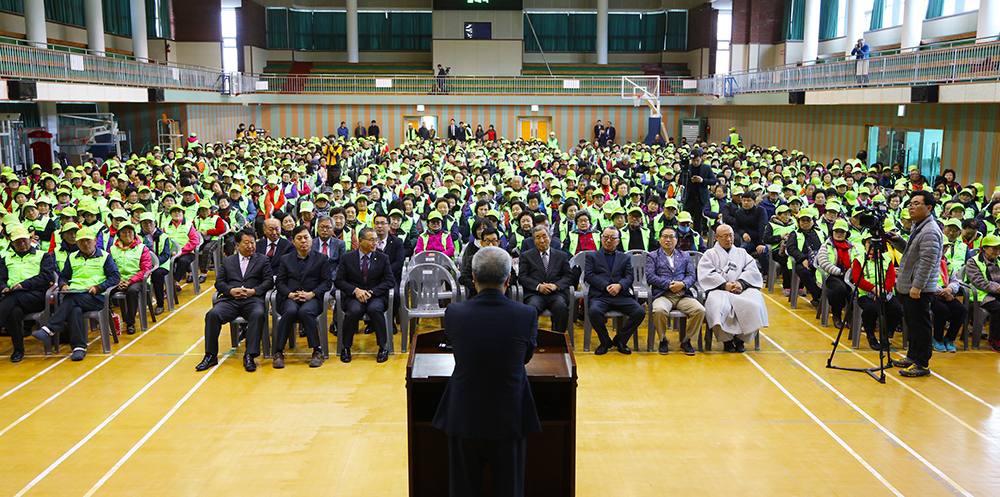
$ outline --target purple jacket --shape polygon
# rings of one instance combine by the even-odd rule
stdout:
[[[670,267],[666,253],[660,247],[656,250],[648,253],[645,266],[645,273],[647,282],[651,290],[653,300],[667,293],[669,285],[672,281],[681,281],[685,284],[684,295],[690,297],[694,296],[691,289],[696,283],[697,279],[695,269],[689,255],[684,251],[675,250],[673,256],[674,268]]]

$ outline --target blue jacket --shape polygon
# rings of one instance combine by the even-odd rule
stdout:
[[[602,298],[606,299],[627,298],[632,298],[633,271],[631,263],[631,256],[621,252],[615,252],[615,260],[612,268],[608,268],[604,248],[588,253],[585,258],[584,279],[589,286],[588,299]],[[623,287],[616,296],[612,296],[607,292],[606,287],[616,283]]]
[[[349,130],[346,126],[342,126],[337,128],[337,136],[339,137],[343,137],[344,139],[348,139],[349,137]]]
[[[654,300],[668,292],[669,284],[674,281],[681,281],[685,284],[684,295],[689,297],[693,296],[691,289],[696,284],[696,272],[690,257],[686,252],[675,250],[673,258],[674,265],[671,269],[666,253],[660,248],[647,255],[645,270],[646,279],[652,292],[651,300]]]

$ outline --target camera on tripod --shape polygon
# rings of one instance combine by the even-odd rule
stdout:
[[[867,206],[859,206],[861,213],[859,217],[860,221],[860,227],[874,234],[879,235],[883,232],[885,220],[888,214],[888,205],[884,202],[874,202]]]

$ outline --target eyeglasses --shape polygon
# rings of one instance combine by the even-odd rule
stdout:
[[[729,233],[726,234],[720,234],[716,235],[718,239],[719,238],[724,239],[729,238],[733,238],[735,234]]]
[[[605,240],[616,240],[620,237],[612,235],[610,235],[612,236],[604,235],[601,238]]]
[[[674,239],[677,237],[674,235],[663,235],[659,238],[664,239]]]

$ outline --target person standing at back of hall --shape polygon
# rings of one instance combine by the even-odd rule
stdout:
[[[473,277],[478,293],[473,299],[448,305],[443,322],[445,332],[452,345],[455,362],[454,372],[448,382],[432,423],[434,427],[447,433],[449,452],[449,495],[453,497],[477,496],[481,494],[483,469],[490,465],[495,497],[523,496],[527,437],[542,431],[524,365],[531,360],[536,343],[538,320],[535,308],[508,299],[504,294],[511,274],[512,259],[503,249],[488,246],[478,250],[472,261]]]

